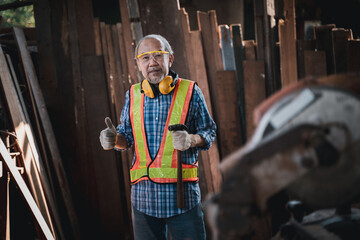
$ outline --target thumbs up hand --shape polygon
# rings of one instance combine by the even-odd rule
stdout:
[[[100,143],[104,150],[110,150],[114,148],[115,146],[116,140],[116,136],[117,134],[116,129],[111,120],[109,117],[105,117],[105,122],[107,126],[107,128],[106,128],[100,132]]]

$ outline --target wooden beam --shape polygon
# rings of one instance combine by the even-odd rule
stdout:
[[[319,77],[326,76],[327,74],[326,55],[325,51],[317,51],[305,50],[304,53],[304,72],[305,76],[303,77]]]
[[[255,44],[254,40],[245,40],[244,42],[243,40],[244,48],[244,52],[246,61],[247,60],[255,60],[257,59],[256,54],[255,48]]]
[[[266,99],[266,95],[265,72],[265,68],[264,61],[260,60],[246,60],[243,62],[244,72],[247,72],[244,76],[244,96],[245,100],[246,120],[246,130],[247,138],[251,139],[256,127],[254,123],[253,114],[254,110],[262,101]]]
[[[219,145],[221,150],[221,157],[222,159],[241,147],[243,143],[241,139],[242,131],[239,119],[240,119],[240,114],[237,101],[238,97],[236,77],[236,72],[232,70],[229,71],[223,70],[221,71],[217,71],[216,78],[217,79],[216,92],[217,99],[216,104],[214,107],[217,108],[219,115],[219,119],[217,120]]]
[[[222,61],[224,65],[224,70],[236,70],[235,61],[235,57],[234,55],[233,44],[230,29],[228,25],[219,25],[219,35],[221,50],[222,57]]]
[[[132,40],[130,22],[128,8],[127,1],[125,0],[119,0],[122,27],[125,45],[125,49],[128,68],[129,73],[130,77],[132,83],[136,83],[141,81],[138,79],[137,70],[134,59],[135,59],[134,50],[135,50],[134,41]]]
[[[315,41],[313,40],[298,40],[296,41],[297,47],[297,61],[298,73],[298,77],[299,79],[303,79],[306,75],[305,74],[305,66],[304,53],[306,50],[310,50],[315,51]]]
[[[7,109],[13,125],[16,136],[23,156],[25,171],[29,181],[30,187],[38,207],[40,208],[42,215],[46,217],[47,224],[50,226],[54,234],[48,203],[49,200],[51,206],[56,206],[50,195],[47,199],[46,194],[51,194],[51,192],[45,173],[39,169],[44,169],[40,158],[35,140],[30,124],[26,119],[24,112],[25,106],[21,105],[20,97],[17,93],[13,82],[12,82],[10,73],[6,63],[2,48],[0,46],[0,77],[3,93],[7,101],[6,103],[2,103],[4,108]],[[48,191],[45,193],[44,188]]]
[[[359,69],[360,63],[360,57],[359,59],[360,53],[360,39],[356,39],[352,40],[349,40],[348,43],[348,55],[347,62],[348,72],[360,72],[360,67]]]
[[[47,240],[51,240],[55,239],[55,238],[52,231],[51,231],[49,226],[45,220],[44,216],[43,216],[26,184],[19,172],[3,141],[0,138],[0,152],[1,156],[20,190],[24,197],[27,203],[42,231]]]
[[[334,67],[333,50],[332,33],[332,29],[336,27],[335,24],[329,24],[325,25],[317,26],[314,29],[315,32],[316,48],[319,51],[325,51],[326,55],[327,75],[334,73]]]
[[[243,42],[242,29],[240,24],[234,24],[230,25],[233,47],[236,70],[237,87],[238,93],[238,105],[240,113],[240,122],[242,131],[242,143],[245,143],[248,137],[245,130],[247,122],[246,121],[245,103],[244,94],[244,75],[243,62],[245,59],[245,54]]]
[[[334,72],[337,73],[343,73],[347,72],[347,61],[343,60],[348,58],[348,50],[347,46],[348,42],[352,37],[352,33],[351,30],[347,30],[342,28],[333,28],[332,31],[333,52]]]
[[[279,32],[280,48],[281,70],[281,75],[282,87],[285,87],[295,82],[298,80],[297,65],[296,39],[295,16],[295,0],[284,0],[284,10],[285,20],[279,20]]]
[[[185,9],[181,9],[181,21],[183,29],[184,35],[183,35],[186,48],[186,56],[189,61],[189,65],[190,79],[197,81],[202,91],[210,114],[212,115],[213,111],[210,95],[210,91],[207,76],[205,63],[203,46],[202,44],[200,31],[190,31],[189,22],[188,16]],[[205,178],[207,187],[207,192],[203,193],[205,194],[217,191],[220,185],[221,179],[220,173],[217,168],[217,164],[219,163],[219,154],[217,146],[217,142],[214,142],[211,148],[207,151],[202,151],[198,154],[201,156],[202,167],[204,167]]]

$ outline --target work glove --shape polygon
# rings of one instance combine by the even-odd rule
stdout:
[[[106,128],[100,132],[100,143],[104,150],[110,150],[114,148],[115,147],[116,137],[117,134],[116,129],[111,120],[109,117],[105,117],[105,122],[107,126],[107,128]]]
[[[172,131],[171,133],[173,137],[173,144],[174,148],[180,151],[184,151],[192,147],[195,147],[196,142],[195,138],[193,134],[190,134],[186,131],[182,130],[180,131]]]

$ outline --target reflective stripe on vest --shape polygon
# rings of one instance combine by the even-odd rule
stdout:
[[[168,126],[174,124],[184,124],[185,122],[195,82],[187,80],[178,79],[178,82],[175,88],[172,100],[158,152],[155,159],[151,159],[147,144],[144,120],[144,94],[141,94],[140,89],[140,84],[133,85],[130,90],[130,116],[135,145],[135,162],[131,168],[130,175],[132,184],[147,179],[160,183],[168,183],[177,181],[177,151],[173,147],[173,139],[171,134],[168,130]],[[193,165],[183,164],[183,181],[198,181],[197,164]]]

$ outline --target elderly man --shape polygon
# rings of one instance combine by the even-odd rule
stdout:
[[[173,239],[206,239],[197,171],[198,166],[197,159],[199,150],[205,150],[209,149],[216,136],[216,126],[208,111],[202,92],[195,82],[179,78],[177,74],[170,69],[174,60],[173,51],[168,41],[163,36],[151,34],[146,36],[140,40],[135,50],[137,65],[145,79],[141,83],[133,85],[127,93],[119,124],[116,129],[107,117],[106,122],[108,127],[100,132],[100,141],[104,149],[126,150],[134,144],[135,150],[133,163],[130,170],[131,182],[131,200],[133,208],[133,217],[134,235],[136,240],[155,239],[166,239],[168,228]],[[177,151],[181,151],[184,206],[179,208],[177,204]],[[168,128],[172,124],[186,124],[187,130],[172,131],[170,135]]]

